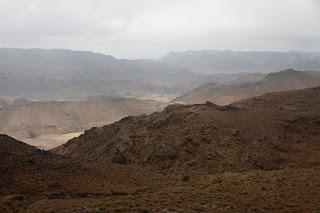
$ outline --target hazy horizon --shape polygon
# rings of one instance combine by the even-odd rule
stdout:
[[[91,52],[97,54],[101,54],[111,56],[119,60],[125,59],[132,60],[160,60],[164,57],[170,54],[178,53],[197,52],[208,52],[212,51],[227,52],[227,51],[232,52],[238,52],[255,53],[253,52],[261,53],[265,52],[284,53],[294,52],[303,53],[320,53],[320,51],[307,51],[292,49],[280,51],[274,50],[244,50],[224,49],[187,49],[179,51],[174,51],[176,50],[169,51],[163,55],[158,56],[160,57],[148,58],[142,58],[144,57],[138,58],[133,58],[127,57],[129,58],[121,57],[117,57],[107,52],[93,51],[95,50],[85,49],[72,49],[60,47],[56,48],[51,48],[31,47],[27,48],[19,47],[14,47],[0,46],[0,49],[5,49],[36,50],[49,50],[47,51],[54,50],[64,50],[78,52]]]
[[[171,52],[178,52],[190,50],[223,50],[246,51],[287,51],[294,50],[308,52],[320,52],[320,30],[318,22],[320,18],[320,1],[312,0],[301,1],[297,0],[283,0],[276,3],[259,0],[245,0],[240,2],[215,0],[188,1],[176,0],[154,1],[140,0],[136,1],[116,0],[103,1],[99,0],[93,1],[87,0],[73,1],[27,0],[22,2],[15,0],[0,0],[0,22],[2,27],[0,31],[0,46],[11,48],[23,48],[68,49],[98,52],[119,58],[138,59],[143,58],[158,59]]]

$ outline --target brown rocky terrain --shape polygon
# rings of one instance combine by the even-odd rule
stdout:
[[[49,152],[40,150],[12,138],[6,135],[0,135],[0,212],[16,212],[17,210],[26,211],[28,205],[41,200],[64,199],[95,198],[103,198],[107,196],[114,196],[125,195],[147,187],[150,181],[159,179],[155,175],[151,177],[147,178],[141,176],[134,170],[105,163],[101,165],[88,162],[81,162],[53,154]],[[49,210],[45,209],[40,210],[36,210],[41,212]]]
[[[229,84],[208,83],[198,87],[172,101],[172,103],[195,104],[204,103],[207,101],[209,101],[219,105],[226,105],[236,101],[270,92],[281,91],[293,90],[316,87],[320,85],[320,79],[319,72],[304,72],[298,71],[291,69],[282,71],[269,74],[259,81],[251,83]]]
[[[184,182],[177,178],[175,182],[160,183],[162,188],[156,190],[151,189],[137,193],[133,193],[123,196],[108,196],[104,198],[53,199],[44,199],[34,203],[27,208],[26,212],[184,212],[188,213],[207,212],[314,212],[318,212],[320,207],[319,203],[320,191],[320,184],[319,182],[320,168],[313,168],[311,169],[264,171],[256,171],[243,173],[226,173],[207,175],[192,176],[190,180]]]
[[[170,105],[161,112],[138,116],[130,116],[112,124],[88,130],[82,135],[49,152],[40,151],[23,143],[6,136],[0,136],[0,178],[1,182],[0,211],[5,212],[21,211],[26,212],[316,212],[320,210],[320,156],[320,87],[309,89],[270,93],[224,106],[218,106],[211,103],[191,105]]]
[[[161,112],[134,117],[128,117],[112,124],[99,128],[90,129],[80,136],[71,140],[66,144],[54,150],[55,153],[75,158],[98,160],[123,164],[132,164],[145,167],[170,170],[175,171],[188,169],[215,172],[238,171],[246,171],[258,169],[268,170],[309,167],[311,165],[320,166],[319,152],[320,148],[319,142],[320,138],[320,88],[302,90],[278,93],[271,93],[226,106],[218,106],[210,103],[195,105],[172,105],[167,107]]]

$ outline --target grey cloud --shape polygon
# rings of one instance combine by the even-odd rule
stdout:
[[[39,0],[0,0],[0,46],[14,47],[67,48],[89,50],[107,53],[119,57],[139,58],[144,57],[159,57],[171,51],[178,51],[190,49],[223,49],[246,50],[287,50],[296,49],[308,51],[315,51],[319,47],[320,29],[319,0],[283,0],[279,1],[249,0],[236,1],[226,0],[120,0]]]

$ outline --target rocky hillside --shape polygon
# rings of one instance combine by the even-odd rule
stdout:
[[[320,85],[320,78],[317,74],[317,72],[303,72],[289,69],[282,71],[278,72],[269,74],[259,81],[251,83],[231,84],[226,85],[224,84],[211,83],[205,84],[179,97],[172,101],[172,103],[180,103],[187,104],[204,103],[207,101],[209,101],[219,105],[226,105],[239,100],[263,94],[269,92],[279,91],[294,90],[315,87]]]
[[[5,135],[0,135],[0,212],[183,212],[316,212],[319,208],[320,140],[320,88],[315,88],[286,92],[271,93],[261,96],[245,100],[223,107],[210,103],[186,106],[182,105],[167,106],[164,111],[142,116],[131,116],[113,124],[88,130],[83,135],[52,151],[41,151]]]
[[[125,98],[91,98],[90,100],[77,102],[45,102],[15,101],[9,106],[0,109],[0,115],[1,119],[0,124],[0,132],[8,134],[19,139],[30,138],[34,138],[40,135],[47,134],[60,134],[74,132],[80,132],[85,130],[94,126],[99,126],[111,123],[124,117],[130,115],[135,115],[146,114],[162,109],[162,104],[158,102]]]
[[[22,142],[16,140],[6,135],[0,135],[0,212],[14,212],[13,208],[24,208],[24,205],[34,203],[34,197],[52,199],[61,199],[70,196],[74,198],[86,197],[103,196],[110,193],[110,190],[119,191],[125,190],[128,192],[135,190],[137,181],[134,179],[135,174],[125,169],[114,166],[110,164],[104,164],[102,167],[97,164],[93,165],[88,163],[80,163],[75,160],[58,156],[46,151],[39,150]]]
[[[115,123],[99,128],[88,129],[84,134],[53,150],[54,153],[77,159],[81,159],[135,165],[152,169],[173,171],[198,170],[209,172],[241,171],[258,170],[271,170],[289,168],[302,168],[312,166],[320,166],[319,152],[320,148],[319,142],[320,136],[320,88],[301,90],[267,94],[223,107],[210,103],[186,106],[182,105],[173,105],[166,107],[163,111],[147,115],[127,117]]]
[[[0,187],[1,191],[0,196],[1,198],[2,193],[10,191],[12,193],[23,193],[34,194],[39,193],[43,190],[50,188],[51,181],[54,181],[54,177],[51,175],[60,173],[62,175],[66,173],[71,173],[81,166],[77,164],[48,152],[44,152],[22,142],[16,140],[6,135],[0,135],[0,172],[1,182]],[[34,183],[37,187],[31,188]],[[61,185],[61,181],[55,185]],[[69,168],[73,168],[69,172]],[[55,189],[55,186],[51,187]]]

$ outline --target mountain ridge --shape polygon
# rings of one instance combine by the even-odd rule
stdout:
[[[149,115],[125,118],[113,124],[98,128],[87,130],[84,134],[53,150],[54,153],[65,155],[74,158],[87,159],[140,166],[152,169],[169,171],[198,170],[210,172],[245,171],[258,169],[269,170],[297,167],[302,168],[310,164],[319,165],[314,149],[320,149],[316,142],[319,138],[320,132],[316,125],[320,121],[319,98],[320,88],[313,88],[286,92],[271,93],[226,106],[218,106],[211,103],[191,105],[170,105],[161,112],[157,112]],[[308,141],[302,137],[309,137]],[[305,155],[309,157],[301,157]]]
[[[163,57],[161,60],[170,65],[177,67],[189,69],[195,72],[205,73],[224,72],[249,71],[272,72],[285,69],[289,67],[300,70],[320,70],[320,65],[319,60],[320,56],[320,52],[311,52],[291,51],[285,52],[263,51],[241,51],[219,50],[201,50],[197,51],[193,51],[177,52],[171,53]]]
[[[268,92],[292,90],[308,88],[318,86],[320,85],[320,77],[312,73],[304,72],[291,69],[281,71],[267,74],[262,80],[255,82],[251,83],[233,84],[229,85],[212,83],[208,83],[201,86],[173,100],[172,103],[181,103],[188,104],[203,103],[206,101],[210,101],[216,104],[221,105],[226,105],[231,103],[242,99],[264,94]]]

